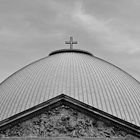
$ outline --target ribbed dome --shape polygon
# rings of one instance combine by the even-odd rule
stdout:
[[[51,53],[49,56],[39,60],[25,67],[14,74],[4,81],[0,86],[0,121],[10,117],[21,112],[61,94],[64,94],[83,102],[87,104],[110,114],[119,118],[127,121],[140,127],[140,84],[136,80],[126,73],[120,69],[113,65],[105,61],[91,55],[90,53],[78,50],[61,50]]]

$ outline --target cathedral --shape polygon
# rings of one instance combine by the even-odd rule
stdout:
[[[107,140],[140,140],[140,83],[127,73],[120,68],[100,58],[99,58],[87,51],[78,49],[73,49],[73,44],[77,44],[71,36],[69,41],[65,43],[70,45],[70,49],[65,49],[53,51],[49,55],[26,66],[14,73],[0,84],[0,140],[57,140]]]

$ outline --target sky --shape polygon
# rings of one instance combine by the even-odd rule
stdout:
[[[13,73],[21,68],[26,65],[34,61],[47,56],[51,52],[55,50],[62,49],[66,49],[70,47],[64,43],[68,40],[70,36],[74,36],[74,40],[78,41],[78,44],[73,46],[76,49],[82,49],[90,52],[94,55],[103,59],[119,67],[131,75],[140,82],[140,13],[140,0],[0,0],[0,82],[1,82]]]

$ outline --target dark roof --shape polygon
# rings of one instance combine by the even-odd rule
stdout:
[[[94,56],[89,52],[84,50],[76,49],[60,49],[62,50],[57,50],[50,53],[49,56],[60,53],[64,53],[68,52],[79,53],[87,54],[91,56]]]

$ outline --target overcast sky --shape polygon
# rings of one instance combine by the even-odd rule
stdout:
[[[78,41],[78,45],[73,46],[76,48],[87,50],[96,56],[106,60],[116,65],[121,68],[140,81],[140,0],[0,0],[0,82],[1,82],[10,75],[14,72],[26,65],[34,61],[43,57],[47,56],[51,51],[64,48],[69,48],[69,46],[63,43],[67,40],[69,40],[69,36],[73,36],[76,41]]]

